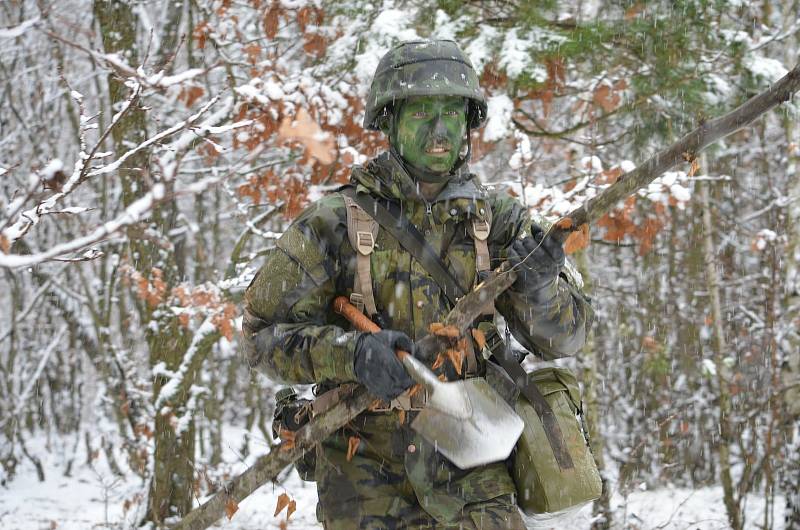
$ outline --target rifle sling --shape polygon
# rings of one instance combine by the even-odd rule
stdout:
[[[350,197],[383,228],[388,232],[420,263],[439,285],[453,306],[465,293],[441,259],[427,242],[424,237],[402,212],[400,206],[390,201],[386,201],[386,206],[367,193],[358,194],[351,186],[340,191]],[[530,402],[542,422],[547,437],[560,469],[572,469],[574,465],[565,444],[561,431],[551,407],[539,390],[519,363],[508,355],[504,348],[499,348],[499,352],[494,351],[492,356],[502,368],[506,371],[520,391]]]
[[[422,265],[440,287],[448,300],[454,306],[459,298],[466,294],[465,290],[459,285],[440,258],[415,226],[409,222],[398,204],[387,201],[385,206],[368,194],[357,194],[353,188],[347,188],[341,192],[347,194],[368,214],[370,215],[386,230]]]

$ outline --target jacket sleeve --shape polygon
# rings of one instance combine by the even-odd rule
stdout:
[[[543,297],[533,302],[510,288],[497,299],[496,307],[506,320],[512,334],[527,350],[538,353],[546,360],[572,355],[578,352],[583,346],[593,319],[593,311],[587,297],[569,281],[563,272]],[[492,255],[499,260],[505,260],[508,247],[517,239],[530,234],[531,220],[526,210],[514,198],[500,196],[493,204],[492,233],[489,240],[493,242]]]
[[[241,349],[251,367],[263,370],[271,379],[286,383],[308,384],[329,381],[336,383],[354,381],[353,356],[357,332],[348,332],[333,322],[331,303],[336,294],[335,278],[338,274],[340,262],[333,249],[338,247],[332,233],[338,221],[323,199],[301,215],[268,253],[265,262],[245,292],[245,308],[242,325]]]

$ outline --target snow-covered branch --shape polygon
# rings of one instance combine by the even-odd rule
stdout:
[[[25,267],[41,263],[66,254],[77,252],[106,239],[110,236],[126,227],[145,219],[150,213],[155,205],[165,200],[177,196],[201,193],[219,182],[222,177],[211,177],[190,185],[183,190],[177,191],[169,196],[165,195],[165,188],[163,184],[156,184],[149,192],[126,208],[123,213],[111,220],[104,223],[87,235],[54,246],[44,251],[31,254],[6,254],[0,253],[0,267],[11,268]]]

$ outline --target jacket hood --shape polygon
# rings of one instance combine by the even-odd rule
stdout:
[[[353,168],[351,176],[351,183],[361,189],[382,198],[403,202],[410,200],[424,201],[418,191],[416,181],[410,176],[401,163],[393,153],[387,150],[363,166],[358,165]],[[478,181],[477,176],[469,172],[468,167],[464,166],[448,182],[433,202],[447,201],[455,199],[468,199],[475,201],[487,199],[487,193]]]

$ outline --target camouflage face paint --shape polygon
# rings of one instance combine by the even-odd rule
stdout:
[[[447,173],[452,169],[457,159],[464,140],[467,120],[465,99],[460,97],[426,96],[410,98],[404,102],[395,118],[395,133],[391,140],[396,150],[405,160],[413,165],[435,173]]]

